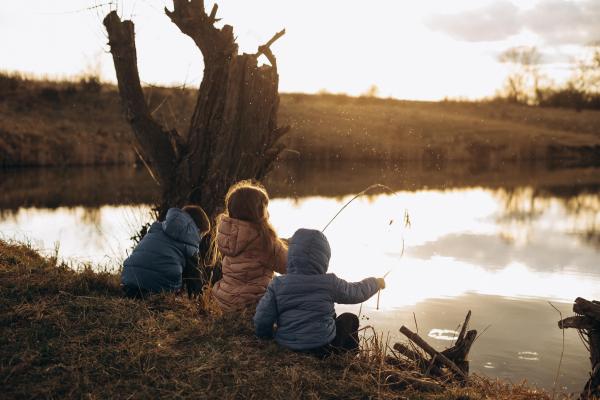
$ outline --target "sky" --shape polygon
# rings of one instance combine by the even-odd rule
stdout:
[[[379,96],[408,99],[435,100],[446,98],[479,98],[493,95],[502,85],[510,69],[496,60],[502,51],[514,46],[536,46],[542,55],[540,68],[550,78],[559,83],[569,76],[571,63],[583,54],[585,45],[600,38],[600,0],[451,0],[373,0],[369,2],[354,0],[221,0],[218,15],[224,23],[232,25],[242,52],[253,52],[276,32],[285,27],[287,33],[271,47],[278,59],[280,91],[313,93],[322,91],[360,95],[376,84]],[[191,40],[180,32],[162,11],[165,6],[172,7],[171,0],[0,0],[0,70],[19,71],[44,77],[63,78],[98,71],[104,81],[115,82],[115,75],[102,19],[112,8],[135,23],[140,77],[146,84],[198,86],[202,77],[202,56]],[[213,2],[206,1],[209,10]]]

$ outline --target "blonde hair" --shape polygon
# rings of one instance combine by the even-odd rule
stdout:
[[[224,216],[245,221],[252,223],[257,227],[265,246],[271,243],[279,243],[285,247],[287,247],[285,243],[279,238],[270,222],[267,209],[269,201],[268,193],[262,184],[253,180],[242,180],[232,185],[229,189],[225,197],[224,211],[216,217],[216,227],[218,227]],[[222,258],[216,244],[216,231],[212,238],[212,265]]]

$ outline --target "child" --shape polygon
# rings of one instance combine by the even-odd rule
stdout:
[[[335,318],[334,303],[355,304],[363,302],[385,287],[384,278],[368,278],[356,283],[349,283],[332,274],[326,274],[330,257],[330,247],[326,238],[320,231],[305,229],[298,229],[290,240],[286,275],[275,278],[258,304],[254,318],[256,335],[261,338],[273,338],[273,324],[276,323],[275,339],[279,344],[292,350],[310,352],[323,357],[332,352],[347,351],[355,351],[358,347],[358,333],[359,321],[356,315],[347,312]]]
[[[125,260],[121,278],[126,296],[132,298],[140,298],[149,293],[165,292],[176,292],[182,288],[182,276],[187,281],[188,295],[197,294],[201,289],[202,285],[199,281],[198,260],[198,254],[201,237],[210,230],[210,222],[203,209],[199,206],[189,205],[182,208],[169,208],[165,221],[153,223],[147,233],[137,245],[130,256]]]
[[[276,234],[268,219],[267,205],[269,200],[266,190],[260,184],[249,181],[242,181],[233,185],[229,190],[225,199],[225,212],[217,218],[216,248],[222,257],[222,277],[213,288],[212,294],[222,311],[232,311],[255,306],[263,295],[275,271],[284,274],[287,255],[287,246]]]

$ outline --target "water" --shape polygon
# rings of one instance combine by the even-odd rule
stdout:
[[[441,171],[411,166],[371,166],[307,167],[292,165],[275,170],[266,185],[273,196],[269,210],[273,223],[281,237],[290,237],[298,227],[322,229],[344,203],[373,182],[382,182],[397,190],[396,194],[376,193],[356,199],[325,231],[332,247],[330,271],[350,281],[388,273],[377,311],[376,296],[362,305],[361,322],[389,335],[390,343],[400,339],[398,328],[403,325],[417,331],[439,350],[449,346],[467,311],[472,310],[471,326],[482,334],[471,349],[471,369],[475,372],[517,381],[525,380],[551,390],[561,357],[563,333],[555,323],[561,318],[550,302],[565,316],[570,315],[573,298],[600,299],[600,234],[600,176],[597,169],[548,170],[540,167],[499,171],[475,170],[467,165]],[[58,250],[60,256],[74,263],[88,262],[108,268],[117,268],[133,244],[130,238],[150,216],[150,205],[157,194],[144,171],[120,168],[111,170],[15,171],[0,174],[0,230],[2,237],[27,240],[48,254]],[[587,353],[576,332],[567,329],[558,387],[574,393],[582,388],[590,367]],[[339,305],[338,311],[359,312],[360,305]]]

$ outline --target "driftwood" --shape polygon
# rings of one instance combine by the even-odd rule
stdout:
[[[441,353],[454,362],[464,372],[468,375],[469,369],[469,361],[467,360],[468,354],[473,343],[477,336],[477,330],[468,330],[467,331],[471,315],[471,311],[469,310],[462,325],[461,329],[454,346],[443,351]]]
[[[165,9],[165,13],[181,32],[191,38],[199,49],[204,60],[203,78],[198,91],[196,104],[187,133],[166,129],[153,119],[142,90],[138,71],[133,22],[120,19],[116,12],[109,13],[104,20],[115,67],[124,114],[134,133],[134,146],[153,178],[161,186],[162,198],[158,208],[159,219],[163,219],[168,208],[189,203],[200,204],[212,217],[218,212],[226,192],[233,182],[243,179],[261,179],[269,170],[283,147],[279,140],[290,128],[277,126],[277,115],[279,103],[277,63],[270,46],[286,32],[278,32],[254,54],[239,54],[232,26],[216,27],[218,6],[214,4],[210,13],[206,13],[204,0],[173,0],[173,10]],[[271,65],[258,66],[257,58],[264,53]]]
[[[467,330],[471,314],[469,310],[454,346],[440,352],[436,350],[417,334],[404,326],[399,329],[409,340],[412,344],[394,343],[392,353],[385,358],[385,364],[390,368],[381,371],[385,384],[395,389],[403,389],[409,386],[423,392],[441,392],[448,381],[455,379],[464,384],[468,378],[468,364],[467,357],[477,334],[476,330]]]
[[[427,375],[430,374],[438,376],[442,376],[443,372],[430,360],[427,359],[419,353],[414,351],[407,346],[402,343],[396,343],[393,345],[393,349],[405,357],[410,360],[423,372]]]
[[[582,298],[576,298],[573,307],[573,311],[580,315],[565,318],[558,322],[558,326],[562,329],[571,328],[578,329],[584,338],[587,339],[587,344],[590,352],[591,372],[590,377],[586,383],[579,399],[588,399],[600,397],[600,302],[587,300]]]
[[[393,347],[396,353],[403,358],[403,362],[410,361],[415,365],[427,376],[435,377],[443,379],[454,376],[463,382],[467,380],[469,369],[469,363],[467,359],[470,349],[477,335],[477,330],[467,330],[471,315],[471,310],[467,314],[456,341],[453,346],[441,352],[436,350],[417,334],[404,326],[400,327],[400,332],[404,334],[412,343],[422,349],[424,353],[412,349],[408,346],[402,343],[395,343]]]
[[[428,354],[432,357],[436,357],[436,360],[447,367],[455,374],[464,380],[466,380],[467,376],[456,364],[441,353],[436,350],[431,346],[417,334],[413,332],[409,329],[404,326],[400,327],[400,332],[421,348]]]

